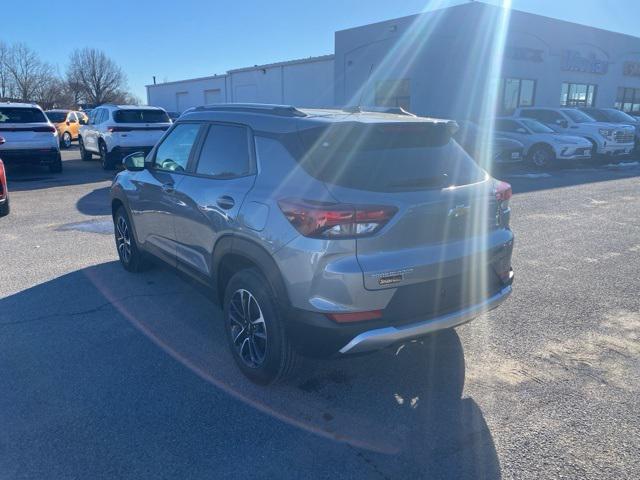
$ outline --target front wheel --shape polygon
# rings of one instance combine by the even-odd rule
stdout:
[[[545,168],[551,166],[555,159],[555,154],[552,148],[547,145],[540,145],[534,147],[529,153],[529,159],[532,164],[537,168]]]
[[[99,150],[101,163],[103,170],[112,170],[116,167],[113,161],[113,155],[109,154],[105,141],[100,141],[99,146]]]
[[[245,269],[234,274],[226,287],[224,299],[224,318],[228,341],[233,357],[241,371],[251,380],[256,383],[265,385],[290,377],[295,369],[298,357],[286,333],[282,317],[274,300],[275,297],[266,279],[256,269]]]
[[[129,217],[125,209],[121,206],[117,211],[114,217],[114,225],[115,241],[119,258],[122,265],[127,271],[134,272],[139,272],[145,269],[147,265],[146,260],[138,247],[134,236]]]
[[[61,138],[60,144],[62,148],[69,149],[71,146],[72,142],[72,138],[70,133],[68,132],[64,132]]]
[[[82,161],[90,161],[92,160],[92,156],[91,152],[87,151],[85,148],[84,143],[81,137],[79,137],[78,140],[80,152],[80,154]]]
[[[10,207],[9,198],[7,197],[4,203],[0,205],[0,217],[2,217],[7,216],[10,212]]]

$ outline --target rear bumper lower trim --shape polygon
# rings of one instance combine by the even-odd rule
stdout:
[[[436,331],[454,327],[467,322],[484,313],[497,307],[508,298],[512,291],[512,286],[508,285],[491,297],[482,302],[463,309],[423,321],[395,327],[385,327],[364,332],[356,336],[352,340],[339,350],[341,354],[358,353],[380,349],[401,341],[426,335]]]

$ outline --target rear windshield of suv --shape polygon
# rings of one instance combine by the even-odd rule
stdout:
[[[117,110],[113,115],[114,121],[118,123],[166,123],[170,122],[169,118],[165,111],[152,109],[147,110],[137,109],[133,110]]]
[[[5,123],[47,123],[47,119],[42,111],[36,108],[6,107],[0,107],[0,124]]]
[[[67,114],[69,112],[57,111],[48,111],[46,112],[45,112],[47,117],[48,117],[51,122],[56,123],[64,122],[66,120]]]
[[[485,173],[474,161],[451,137],[451,133],[445,124],[421,123],[368,124],[338,123],[327,127],[312,128],[298,133],[303,147],[297,156],[302,166],[313,176],[325,182],[349,188],[381,192],[413,191],[448,187],[475,183],[485,178]]]

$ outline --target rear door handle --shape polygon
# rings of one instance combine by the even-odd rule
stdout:
[[[175,187],[173,183],[166,183],[162,185],[162,190],[166,193],[172,193],[175,191]]]
[[[235,204],[235,202],[233,198],[227,195],[224,195],[219,197],[216,201],[217,205],[221,208],[227,210],[233,208]]]

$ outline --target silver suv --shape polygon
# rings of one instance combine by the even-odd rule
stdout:
[[[455,122],[395,114],[334,110],[302,110],[286,106],[239,104],[199,107],[181,116],[146,157],[141,152],[124,158],[125,170],[116,176],[111,191],[116,244],[121,263],[129,271],[140,271],[150,256],[157,257],[213,287],[213,298],[222,304],[229,344],[240,369],[255,382],[268,383],[287,376],[299,354],[315,356],[343,355],[371,351],[462,324],[502,303],[511,293],[513,234],[509,227],[511,186],[490,177],[450,138],[456,128]]]

